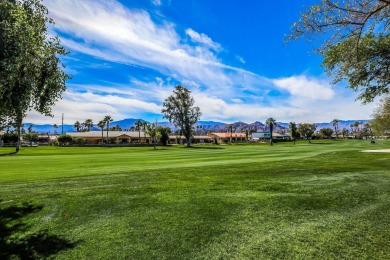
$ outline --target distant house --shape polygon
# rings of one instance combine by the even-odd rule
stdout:
[[[247,139],[246,133],[209,133],[209,136],[213,138],[215,142],[219,144],[224,143],[230,142],[230,137],[232,138],[232,142],[246,142],[246,137]]]
[[[109,143],[123,144],[138,143],[150,143],[151,141],[150,136],[141,131],[139,139],[139,132],[127,131],[108,131],[108,137]],[[102,138],[102,131],[91,131],[89,132],[78,132],[66,133],[74,138],[84,138],[87,144],[100,144],[106,142],[107,132],[103,130],[103,141]]]
[[[270,132],[264,131],[262,132],[256,132],[252,133],[252,140],[257,141],[261,140],[262,139],[270,139]]]
[[[252,133],[252,140],[254,141],[269,140],[270,138],[270,132],[264,131],[262,132],[256,132]],[[272,137],[273,140],[280,141],[288,141],[290,140],[290,136],[286,134],[281,134],[273,132]]]
[[[56,135],[40,134],[38,136],[38,144],[47,144],[56,140],[57,138],[57,136]]]

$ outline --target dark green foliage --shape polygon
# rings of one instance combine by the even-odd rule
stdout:
[[[57,142],[58,140],[59,144],[64,145],[68,145],[72,143],[73,139],[70,135],[62,134],[64,135],[61,135],[57,137]]]
[[[333,134],[333,130],[330,128],[321,128],[323,129],[319,129],[321,130],[319,131],[323,138],[331,138],[332,134]]]
[[[270,143],[272,147],[273,144],[273,127],[276,122],[276,120],[272,118],[268,118],[266,121],[266,125],[270,126],[269,127],[270,135]]]
[[[33,141],[34,142],[38,141],[39,137],[38,138],[38,133],[34,132],[31,132],[24,134],[24,138],[30,142],[30,145]]]
[[[122,131],[122,128],[118,125],[115,126],[110,128],[110,131]]]
[[[295,122],[290,122],[289,124],[290,136],[294,143],[294,146],[296,141],[298,138],[299,140],[299,136],[297,132],[297,127]]]
[[[1,136],[1,140],[2,139],[4,143],[17,143],[18,139],[18,135],[16,131],[8,131],[10,132],[6,132]]]
[[[73,139],[74,143],[75,143],[79,145],[84,145],[86,143],[86,139],[81,137],[76,138],[74,141]]]
[[[21,1],[0,1],[0,105],[1,117],[17,128],[19,137],[20,137],[20,128],[28,110],[33,109],[47,116],[51,115],[51,108],[60,97],[65,90],[65,82],[69,77],[63,71],[63,65],[60,60],[59,56],[68,53],[61,45],[58,37],[49,37],[47,26],[54,23],[51,19],[47,18],[47,8],[38,0],[23,0]],[[16,150],[19,151],[19,143]]]
[[[176,126],[180,128],[180,133],[185,136],[187,142],[187,146],[190,146],[190,141],[191,139],[193,126],[195,125],[202,115],[200,111],[199,107],[194,107],[195,99],[191,96],[191,92],[186,88],[179,85],[174,90],[172,95],[167,98],[163,104],[162,112],[167,119]]]
[[[297,130],[300,135],[308,140],[308,141],[310,144],[310,140],[315,131],[317,127],[315,124],[302,123],[298,126]]]
[[[323,63],[329,75],[333,77],[335,84],[347,79],[350,88],[357,92],[361,93],[358,98],[365,103],[372,102],[375,97],[389,93],[390,89],[390,74],[389,70],[390,64],[390,35],[380,35],[376,36],[371,33],[364,36],[359,43],[359,48],[356,48],[357,39],[351,38],[338,44],[334,45],[323,51],[323,54],[325,58]]]
[[[169,140],[169,136],[172,132],[170,128],[168,127],[164,127],[158,126],[156,130],[160,132],[160,143],[165,146],[166,146]]]

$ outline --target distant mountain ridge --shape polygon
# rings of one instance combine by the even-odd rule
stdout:
[[[221,132],[227,132],[228,126],[229,124],[220,122],[210,121],[199,121],[195,127],[198,133],[204,134],[208,131]],[[247,129],[250,131],[265,131],[269,130],[267,126],[262,123],[258,121],[249,124],[244,122],[238,122],[232,123],[234,133],[235,132],[243,132]],[[135,119],[131,118],[110,122],[111,127],[118,125],[125,131],[134,125],[137,120],[146,121],[144,122],[153,123],[140,119]],[[33,124],[33,131],[40,133],[48,133],[53,134],[54,130],[53,125],[47,124]],[[341,131],[344,127],[349,130],[352,128],[349,126],[355,122],[363,122],[363,124],[367,123],[370,120],[340,120],[339,124],[339,128]],[[288,131],[288,127],[289,123],[277,122],[274,128],[274,132],[279,132]],[[323,128],[329,128],[334,129],[332,122],[324,122],[320,123],[316,123],[317,127],[317,131]],[[65,132],[77,132],[73,125],[65,124],[63,127]],[[172,123],[166,122],[157,122],[159,126],[170,127],[174,132],[176,129]],[[56,131],[57,135],[62,133],[62,126],[58,125]],[[94,126],[91,130],[102,130],[97,127],[95,121]],[[31,123],[25,123],[24,127],[26,131]]]

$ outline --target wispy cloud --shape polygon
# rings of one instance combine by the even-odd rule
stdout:
[[[156,6],[160,6],[162,4],[161,1],[162,0],[152,0],[152,4]]]
[[[206,47],[207,47],[216,51],[220,51],[221,49],[221,48],[220,44],[214,42],[210,37],[205,34],[201,33],[199,33],[190,28],[185,31],[185,32],[191,39],[194,43],[199,43]]]
[[[74,52],[93,56],[108,62],[105,67],[110,68],[110,62],[151,69],[164,76],[148,82],[135,76],[124,83],[109,83],[71,84],[63,99],[53,109],[54,113],[60,115],[63,111],[68,115],[67,120],[82,120],[88,117],[98,121],[104,114],[111,114],[118,118],[137,117],[143,113],[160,114],[163,100],[171,93],[175,82],[179,82],[192,90],[197,103],[201,108],[205,119],[224,121],[241,120],[251,122],[272,116],[281,121],[295,120],[313,122],[318,119],[336,117],[343,118],[341,112],[347,114],[355,110],[358,104],[336,104],[343,99],[354,99],[341,94],[332,89],[327,81],[303,75],[275,79],[262,76],[244,69],[231,66],[218,57],[218,52],[223,50],[222,45],[212,40],[210,36],[189,28],[184,31],[179,31],[174,23],[163,19],[154,19],[151,14],[144,10],[127,8],[116,0],[44,0],[52,16],[56,22],[56,29],[61,35],[62,43]],[[231,55],[243,65],[246,61],[241,56]],[[363,118],[370,113],[359,109],[359,117]],[[37,120],[43,120],[41,116],[32,113],[28,116]],[[154,5],[162,5],[160,0],[151,0]],[[166,78],[175,79],[171,81]]]
[[[246,62],[246,60],[242,57],[238,55],[237,54],[236,58],[240,63],[245,64]]]

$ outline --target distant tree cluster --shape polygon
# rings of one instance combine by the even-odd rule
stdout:
[[[92,119],[87,119],[82,123],[81,123],[78,121],[75,122],[74,125],[73,125],[77,132],[88,132],[93,128],[94,124]]]

